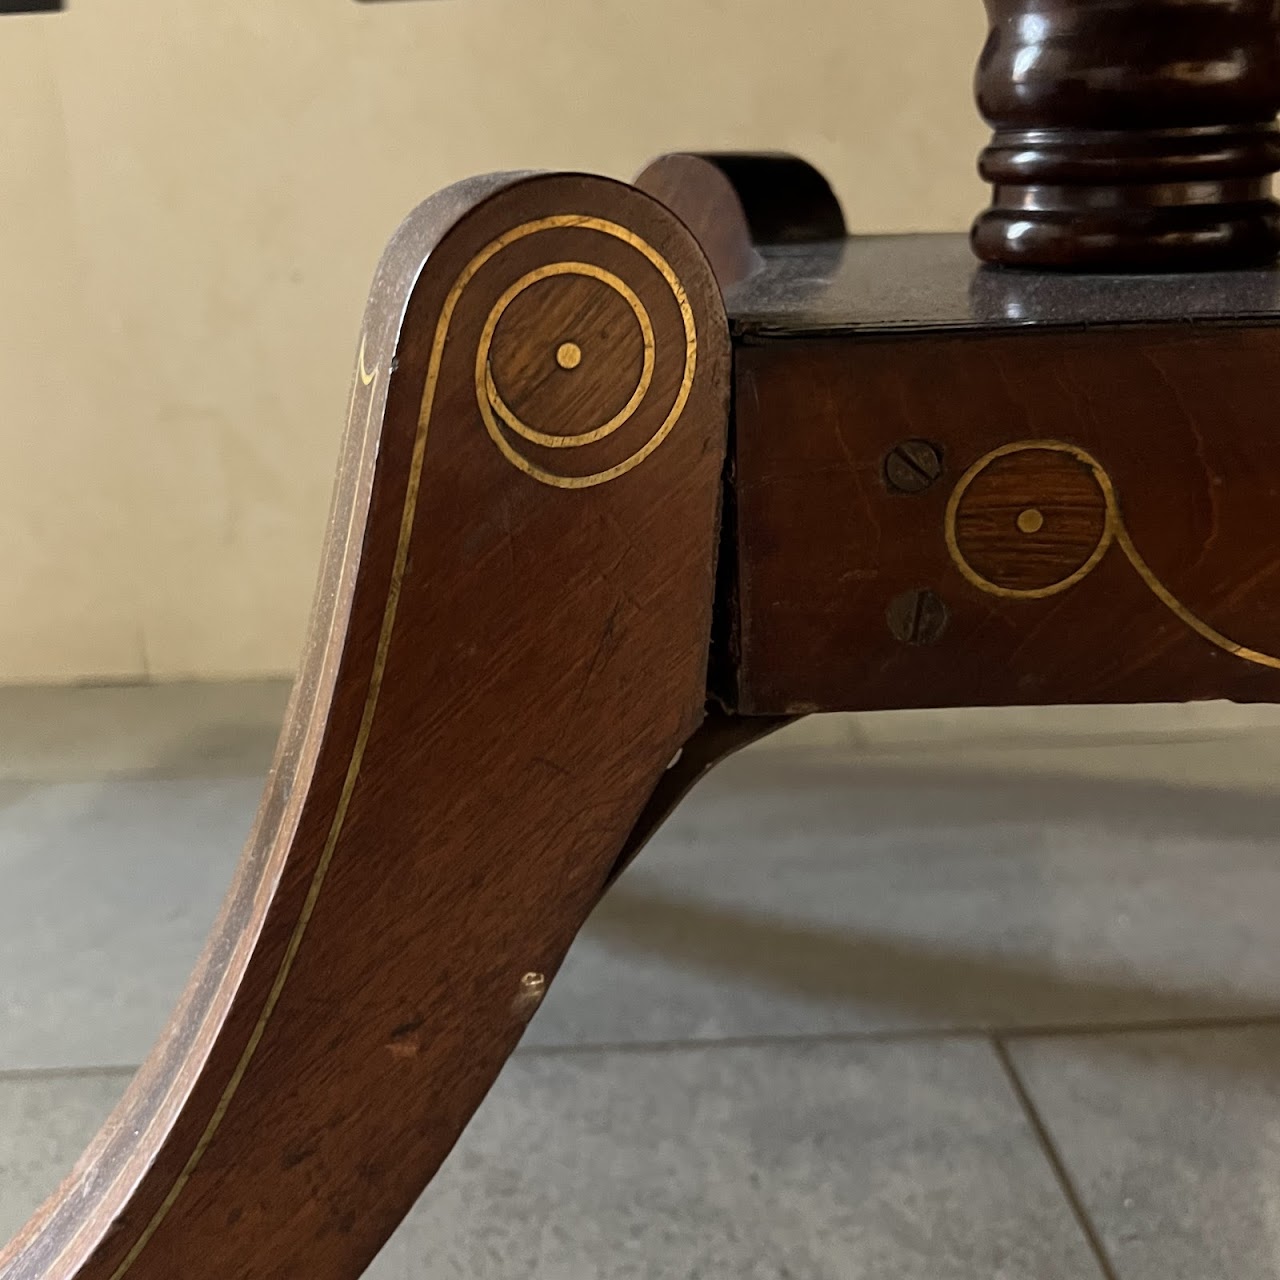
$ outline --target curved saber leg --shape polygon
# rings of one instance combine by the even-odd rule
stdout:
[[[57,1194],[0,1257],[3,1280],[239,1280],[282,1276],[350,1280],[362,1271],[438,1168],[511,1052],[669,764],[702,720],[728,396],[729,340],[718,291],[695,241],[661,205],[633,188],[590,177],[487,178],[449,190],[418,208],[392,240],[373,286],[353,389],[349,430],[308,648],[253,835],[212,937],[170,1025],[113,1116]]]

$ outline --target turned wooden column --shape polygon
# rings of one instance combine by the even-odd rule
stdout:
[[[980,172],[994,187],[993,203],[973,224],[973,249],[984,260],[1008,265],[1086,270],[1180,270],[1255,265],[1273,260],[1280,245],[1280,208],[1271,197],[1271,176],[1280,166],[1280,139],[1274,121],[1280,106],[1280,0],[984,0],[992,27],[975,76],[979,109],[996,132],[980,159]]]

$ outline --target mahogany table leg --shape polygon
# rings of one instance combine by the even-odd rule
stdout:
[[[63,1187],[0,1258],[3,1280],[220,1280],[286,1276],[349,1280],[363,1270],[443,1160],[519,1038],[666,769],[702,722],[729,384],[729,343],[719,292],[695,240],[668,211],[637,190],[597,178],[491,177],[454,187],[420,206],[391,241],[373,286],[354,380],[347,440],[309,645],[257,822],[231,893],[178,1011],[126,1096]]]

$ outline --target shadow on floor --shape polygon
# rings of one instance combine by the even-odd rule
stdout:
[[[1280,744],[1239,739],[1163,745],[1158,749],[1172,777],[1163,780],[1027,768],[1011,754],[1011,768],[1003,771],[956,756],[942,764],[926,755],[917,763],[897,757],[890,761],[851,754],[837,758],[765,749],[749,750],[719,766],[678,811],[697,813],[700,797],[737,798],[749,812],[758,796],[767,796],[775,826],[802,831],[815,797],[822,797],[824,825],[832,815],[847,813],[854,830],[888,825],[913,830],[1010,823],[1103,825],[1117,833],[1274,842],[1280,856]],[[1223,772],[1253,775],[1258,785],[1225,786],[1204,779],[1206,757],[1212,753],[1241,767]],[[1275,763],[1275,791],[1267,789],[1272,759]],[[1182,754],[1182,748],[1194,748],[1195,755]],[[1117,758],[1125,747],[1111,748]],[[779,799],[788,798],[785,814]]]
[[[1140,1050],[1143,1039],[1114,1035],[1116,1031],[1185,1029],[1280,1023],[1280,1001],[1218,996],[1205,992],[1164,990],[1118,976],[1065,974],[1029,960],[994,951],[964,950],[813,925],[799,926],[762,913],[723,908],[679,898],[644,887],[633,875],[612,890],[590,920],[592,938],[610,946],[658,954],[673,963],[791,995],[879,1006],[912,1017],[936,1029],[989,1033],[1009,1038],[1031,1035],[1096,1033],[1120,1052]],[[1206,1036],[1203,1066],[1219,1070],[1280,1071],[1280,1064],[1251,1052],[1232,1057]],[[1042,1025],[1027,1025],[1026,1009],[1050,1010]],[[1022,1010],[1016,1020],[990,1016],[992,1009]],[[1181,1053],[1195,1054],[1195,1037]]]

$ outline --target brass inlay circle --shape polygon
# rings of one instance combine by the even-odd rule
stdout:
[[[575,370],[580,364],[582,359],[581,348],[574,342],[565,342],[558,347],[556,354],[556,361],[560,368],[567,371]]]
[[[582,447],[608,437],[624,425],[636,412],[652,384],[655,363],[656,341],[649,313],[633,290],[616,275],[591,264],[576,262],[558,262],[531,271],[506,290],[496,302],[482,332],[479,351],[483,359],[484,391],[490,406],[514,432],[531,442],[551,448]],[[494,381],[489,358],[493,337],[502,316],[514,300],[527,289],[543,280],[564,275],[576,275],[595,279],[617,292],[631,308],[641,332],[644,352],[640,377],[635,389],[623,409],[599,427],[575,434],[556,434],[545,432],[523,422],[505,402]]]
[[[945,515],[944,530],[947,548],[955,565],[970,583],[987,593],[1009,599],[1042,599],[1066,591],[1087,577],[1104,557],[1116,535],[1117,527],[1117,507],[1110,479],[1100,465],[1087,452],[1072,445],[1055,441],[1021,441],[999,447],[980,458],[963,475],[950,496]],[[1080,566],[1060,580],[1041,587],[1021,588],[1002,586],[980,573],[963,554],[957,535],[957,520],[963,498],[976,479],[997,460],[1013,454],[1033,450],[1066,454],[1076,459],[1090,470],[1104,500],[1104,524],[1096,546]],[[1019,529],[1028,512],[1024,511],[1018,519]]]
[[[528,273],[503,293],[489,314],[479,340],[476,357],[476,387],[478,404],[487,432],[507,460],[534,479],[554,487],[579,489],[612,481],[642,463],[662,444],[682,415],[692,390],[697,365],[697,334],[691,303],[682,284],[666,260],[642,238],[614,224],[583,220],[576,228],[613,236],[637,251],[661,274],[679,309],[684,333],[684,370],[674,403],[656,432],[631,455],[605,470],[583,475],[563,475],[528,459],[505,434],[503,425],[529,442],[553,449],[584,447],[613,434],[635,414],[651,388],[656,360],[656,337],[647,309],[633,290],[615,274],[586,262],[574,261],[552,263]],[[599,427],[573,435],[546,433],[520,420],[503,400],[491,374],[490,355],[498,322],[515,297],[539,281],[562,275],[582,275],[608,285],[628,303],[640,327],[644,349],[640,379],[629,401],[617,415]]]
[[[1028,508],[1019,514],[1016,521],[1019,531],[1025,534],[1034,534],[1040,532],[1044,527],[1045,519],[1041,511],[1035,508]]]

